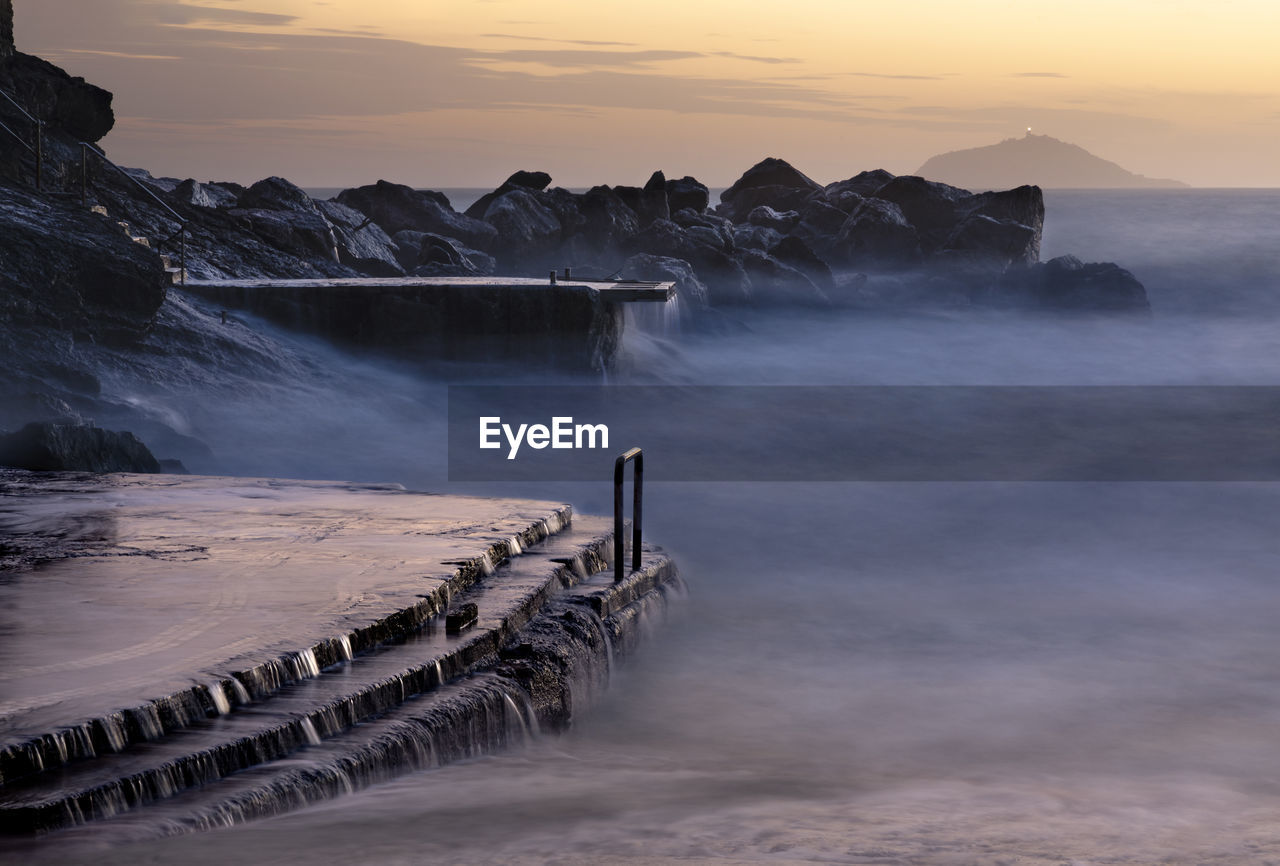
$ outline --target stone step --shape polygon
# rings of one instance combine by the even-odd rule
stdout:
[[[339,616],[332,626],[297,616],[222,649],[228,638],[214,632],[194,655],[169,656],[183,640],[174,628],[141,640],[128,631],[116,634],[93,656],[38,637],[47,631],[34,621],[31,635],[14,634],[9,644],[0,761],[0,793],[19,780],[114,753],[208,720],[246,703],[263,701],[291,683],[312,679],[324,668],[412,634],[442,614],[450,601],[523,549],[528,549],[570,527],[573,515],[567,506],[542,510],[517,501],[453,499],[325,483],[187,478],[161,486],[150,476],[130,476],[111,494],[119,499],[114,511],[121,535],[150,532],[156,517],[165,521],[168,546],[179,532],[196,531],[212,552],[175,570],[160,558],[134,578],[139,587],[170,583],[191,605],[199,593],[230,610],[272,589],[254,579],[260,569],[274,568],[272,585],[313,560],[325,579],[364,582],[341,565],[347,547],[358,552],[365,568],[388,576],[368,581],[381,589],[358,605],[359,614],[322,597],[316,607],[322,616]],[[47,606],[44,593],[85,612],[98,604],[93,587],[110,583],[89,575],[112,575],[120,558],[106,557],[68,559],[65,569],[47,566],[42,580],[29,586],[34,607]],[[24,530],[64,532],[63,524],[78,520],[76,509],[98,508],[96,497],[67,481],[67,491],[24,502]],[[274,522],[258,529],[261,539],[239,540],[241,515],[221,509],[259,502]],[[331,532],[324,548],[306,541],[319,519],[315,512],[352,524]],[[251,619],[275,622],[273,609],[244,609]],[[354,508],[351,519],[329,509],[332,503]],[[363,547],[366,538],[379,540],[376,547]],[[185,619],[195,628],[210,621]],[[224,561],[234,570],[220,577]],[[86,678],[85,671],[100,671],[103,676]],[[271,604],[286,609],[275,594]]]
[[[410,696],[387,712],[333,736],[305,743],[285,757],[269,760],[210,784],[190,788],[154,804],[112,819],[113,839],[143,838],[209,829],[276,815],[402,775],[491,752],[538,736],[544,727],[563,728],[607,684],[615,659],[633,652],[649,623],[665,612],[668,595],[684,591],[672,561],[660,551],[647,547],[642,568],[617,585],[607,569],[549,600],[539,613],[505,643],[495,666]],[[76,826],[62,834],[69,840],[94,833],[94,826]],[[596,613],[597,608],[613,612],[602,620]]]
[[[610,578],[611,526],[604,518],[579,518],[576,525],[523,552],[452,600],[450,610],[472,609],[474,623],[457,635],[442,627],[443,616],[403,639],[385,642],[321,671],[317,676],[286,685],[261,699],[245,705],[228,692],[213,702],[224,715],[190,725],[163,738],[0,788],[0,828],[11,833],[41,832],[113,815],[172,796],[190,787],[209,784],[262,763],[283,760],[301,748],[346,735],[352,728],[394,711],[409,699],[436,690],[451,680],[495,667],[502,649],[562,592],[598,622],[601,614],[612,618],[671,578],[663,568],[646,568],[616,587]]]

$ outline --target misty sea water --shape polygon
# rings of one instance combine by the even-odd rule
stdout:
[[[646,490],[646,535],[674,553],[692,595],[617,674],[609,695],[569,731],[509,752],[403,778],[285,816],[197,836],[141,840],[104,822],[88,840],[38,847],[31,862],[160,863],[502,863],[817,862],[889,864],[1280,863],[1280,486],[1269,483],[763,483],[655,484]],[[733,314],[740,326],[673,336],[629,334],[629,366],[610,381],[682,384],[955,384],[1280,385],[1280,190],[1049,191],[1042,258],[1065,254],[1122,264],[1147,285],[1151,317],[1056,316],[953,310],[882,313],[759,310]],[[266,422],[254,395],[215,407],[188,405],[172,395],[155,395],[207,439],[258,443],[229,456],[225,471],[395,481],[432,490],[564,498],[582,513],[609,513],[610,484],[448,484],[441,457],[443,376],[432,380],[363,363],[327,380],[328,401],[309,399]],[[337,405],[351,428],[317,438],[316,419]],[[776,440],[783,449],[789,432],[779,418]]]

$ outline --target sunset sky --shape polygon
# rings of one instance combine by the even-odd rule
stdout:
[[[386,178],[423,187],[493,186],[517,168],[547,170],[562,186],[642,182],[654,168],[724,186],[763,156],[782,156],[822,183],[876,167],[907,174],[935,153],[988,144],[1032,130],[1080,145],[1135,172],[1207,186],[1280,186],[1280,4],[1272,0],[899,0],[895,2],[704,0],[327,0],[15,0],[17,45],[115,92],[117,126],[104,144],[117,160],[165,174],[247,182],[278,173],[306,186],[346,186]]]

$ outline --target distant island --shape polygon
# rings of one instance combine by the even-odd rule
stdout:
[[[1152,178],[1130,172],[1116,164],[1096,156],[1078,146],[1044,135],[1034,135],[1029,132],[1023,138],[1010,138],[993,145],[949,152],[935,156],[926,161],[916,173],[931,179],[970,189],[1002,189],[1030,183],[1045,188],[1175,188],[1189,186],[1177,180]]]

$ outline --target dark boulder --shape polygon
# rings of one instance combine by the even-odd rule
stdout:
[[[894,204],[918,235],[923,251],[927,253],[940,248],[959,220],[963,212],[961,205],[972,196],[968,191],[915,176],[899,176],[879,188],[874,194],[874,198]]]
[[[826,305],[830,302],[824,292],[803,272],[759,250],[738,250],[734,255],[735,260],[742,266],[749,279],[751,302],[757,304],[783,304]]]
[[[670,209],[666,191],[666,181],[663,172],[655,171],[641,190],[638,214],[642,226],[647,225],[655,220],[662,219],[670,219]]]
[[[869,198],[845,221],[829,251],[834,260],[841,264],[859,267],[882,268],[899,268],[912,266],[919,263],[921,257],[920,242],[916,231],[896,204],[876,198]]]
[[[306,192],[284,178],[273,176],[254,183],[239,197],[238,206],[247,209],[294,211],[311,214],[318,212],[314,202]]]
[[[0,0],[0,62],[12,55],[15,49],[13,23],[13,13],[12,0]]]
[[[674,282],[677,294],[686,306],[700,309],[708,306],[709,292],[706,285],[699,279],[691,264],[684,260],[641,253],[628,258],[619,272],[622,279],[665,281]]]
[[[716,243],[710,243],[712,235],[695,235],[670,220],[657,220],[637,234],[633,241],[635,251],[662,257],[684,260],[693,266],[698,276],[707,285],[712,303],[746,303],[750,298],[750,283],[741,264],[724,250],[719,232],[715,233]]]
[[[14,51],[0,66],[0,87],[8,92],[28,113],[45,121],[48,144],[55,155],[65,159],[78,161],[78,141],[97,142],[109,133],[114,125],[111,93],[78,77],[73,77],[60,68],[40,58]],[[4,104],[0,117],[7,121],[13,117],[7,101],[1,100]],[[59,141],[60,134],[69,138],[66,142]]]
[[[705,211],[709,205],[710,195],[708,187],[690,176],[666,181],[666,191],[669,209],[673,213],[688,208],[698,213]]]
[[[1011,303],[1067,310],[1114,312],[1121,311],[1138,312],[1149,311],[1150,306],[1145,289],[1132,273],[1113,263],[1085,263],[1070,254],[1046,262],[1023,267],[1010,268],[1001,278],[1000,289],[1004,300]]]
[[[799,237],[789,236],[781,239],[768,250],[769,255],[781,262],[800,271],[810,278],[814,284],[824,291],[829,291],[834,288],[834,280],[832,272],[827,263],[819,256]]]
[[[781,159],[767,158],[749,169],[729,188],[720,195],[721,203],[718,210],[722,215],[736,222],[742,222],[753,209],[764,204],[779,211],[798,210],[811,195],[822,190],[821,186]]]
[[[827,185],[824,189],[827,200],[832,204],[838,206],[841,199],[850,196],[862,198],[872,196],[896,176],[882,169],[863,171],[851,178]]]
[[[575,234],[589,250],[598,256],[609,256],[626,247],[640,229],[640,219],[609,186],[595,186],[577,198],[577,208],[582,221]]]
[[[1011,190],[988,192],[977,194],[962,202],[964,208],[970,216],[982,216],[1005,222],[1011,222],[1027,227],[1034,235],[1021,259],[1029,264],[1038,261],[1045,213],[1043,194],[1039,187],[1025,185]]]
[[[552,180],[551,176],[547,172],[522,170],[514,173],[496,189],[482,196],[465,211],[465,215],[474,219],[483,219],[483,213],[493,201],[505,193],[515,190],[521,190],[538,193],[545,190]]]
[[[471,247],[487,250],[497,239],[497,232],[491,225],[455,212],[442,192],[416,190],[405,185],[379,180],[376,184],[345,190],[336,197],[337,202],[353,208],[370,217],[390,236],[404,230],[430,232],[456,238]]]
[[[418,240],[418,253],[416,266],[412,269],[416,276],[483,276],[493,274],[496,261],[485,253],[469,249],[456,240],[425,232]]]
[[[115,221],[73,205],[29,195],[0,185],[0,320],[16,326],[46,326],[69,332],[79,339],[127,344],[143,337],[152,327],[157,312],[165,298],[169,280],[160,257],[148,247],[133,242]]]
[[[208,208],[233,207],[238,204],[238,195],[230,192],[222,186],[211,184],[202,184],[190,178],[179,183],[171,192],[172,197],[178,202],[196,207]]]
[[[779,212],[764,204],[751,210],[747,218],[747,222],[753,225],[774,229],[785,234],[793,228],[802,220],[798,211]]]
[[[331,225],[337,244],[340,261],[370,276],[387,277],[401,276],[404,272],[397,259],[398,248],[395,243],[379,225],[359,211],[335,201],[319,201],[315,204]]]
[[[767,227],[749,224],[743,224],[734,227],[733,235],[734,249],[754,249],[766,252],[782,240],[783,235],[775,229]]]
[[[1040,233],[1028,226],[1009,220],[998,220],[985,215],[975,214],[964,218],[943,244],[943,249],[934,256],[935,261],[961,261],[974,264],[986,264],[996,270],[1002,270],[1012,264],[1034,264],[1038,259]]]
[[[162,471],[160,464],[147,447],[130,432],[112,432],[90,426],[32,422],[15,433],[0,436],[0,465],[32,471],[70,471],[158,473]]]
[[[483,220],[495,229],[496,239],[490,247],[498,261],[505,266],[526,268],[546,263],[562,242],[562,225],[555,212],[540,201],[537,195],[519,188],[510,190],[491,200],[483,212]]]
[[[511,175],[503,185],[523,188],[535,191],[541,191],[546,189],[552,181],[551,175],[542,171],[533,171],[519,170]]]

